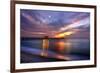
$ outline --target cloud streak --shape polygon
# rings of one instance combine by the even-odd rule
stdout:
[[[84,30],[86,30],[85,32],[89,32],[89,31],[85,29],[89,29],[87,27],[91,26],[90,25],[90,20],[89,13],[83,12],[69,12],[65,11],[67,12],[59,11],[53,11],[37,10],[23,10],[22,8],[21,13],[21,37],[42,37],[46,36],[53,37],[58,34],[60,35],[61,33],[65,35],[66,34],[67,36],[67,32],[69,35],[69,32],[74,32],[72,31],[78,29],[79,31]],[[78,33],[77,31],[75,34]],[[83,28],[80,27],[84,27],[85,28]],[[82,28],[81,29],[80,29],[78,28]],[[73,34],[75,33],[70,33]]]

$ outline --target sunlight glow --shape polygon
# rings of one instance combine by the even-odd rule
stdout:
[[[56,38],[61,38],[72,34],[75,33],[71,31],[69,32],[64,32],[60,34],[55,35]]]

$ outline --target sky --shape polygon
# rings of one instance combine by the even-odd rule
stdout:
[[[89,38],[90,32],[90,13],[86,12],[78,12],[64,11],[60,11],[44,10],[33,10],[25,9],[21,9],[20,12],[20,18],[21,22],[20,20],[21,28],[21,37],[29,37],[36,38],[36,37],[40,38],[46,36],[50,37],[51,38],[58,37],[56,38],[60,37],[58,38],[63,37],[78,38]]]

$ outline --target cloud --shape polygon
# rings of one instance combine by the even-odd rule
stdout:
[[[60,28],[60,31],[65,31],[65,30],[77,28],[81,26],[89,26],[90,23],[89,18],[88,16],[87,18],[85,18],[81,20],[76,20],[78,21],[71,23],[73,24],[68,24],[65,26]]]

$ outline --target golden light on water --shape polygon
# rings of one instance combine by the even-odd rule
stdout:
[[[60,42],[56,42],[57,50],[59,51],[63,51],[65,47],[65,43],[62,41],[58,41]]]
[[[49,45],[49,40],[48,39],[44,39],[43,42],[43,49],[48,49]]]
[[[65,46],[66,46],[66,52],[69,53],[70,53],[72,44],[68,41]]]
[[[56,55],[57,58],[65,60],[70,60],[70,57],[65,56],[61,55]]]
[[[42,51],[41,55],[43,56],[47,56],[48,54],[49,42],[49,40],[47,39],[43,39],[42,47]]]

